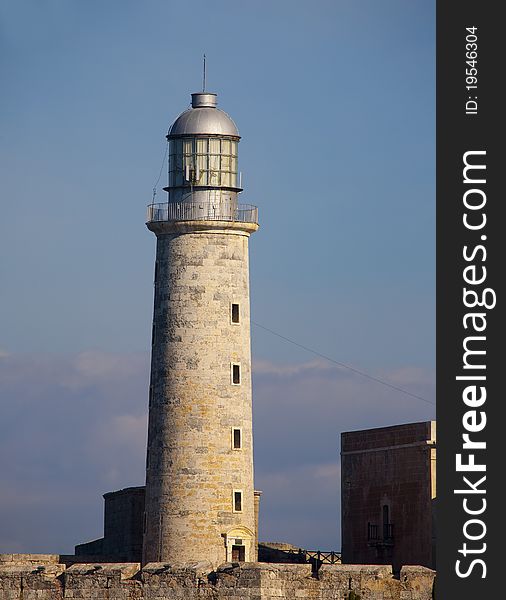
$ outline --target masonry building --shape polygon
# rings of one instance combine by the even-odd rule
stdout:
[[[192,105],[175,120],[168,132],[169,152],[168,202],[149,206],[147,226],[157,237],[154,285],[154,302],[144,525],[143,562],[161,561],[176,562],[206,559],[215,565],[234,559],[244,561],[255,560],[255,520],[254,501],[248,246],[249,236],[258,229],[257,207],[239,205],[238,156],[239,133],[232,119],[216,107],[216,94],[204,92],[192,94]]]
[[[402,565],[415,564],[435,569],[435,511],[436,489],[436,422],[431,421],[341,433],[341,479],[342,563],[389,564],[398,572]]]

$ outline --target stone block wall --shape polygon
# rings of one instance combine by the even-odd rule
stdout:
[[[149,227],[157,236],[146,482],[145,516],[143,562],[163,561],[167,562],[196,561],[204,555],[216,566],[232,558],[240,550],[247,562],[256,556],[253,461],[248,244],[249,234],[258,227],[252,224],[198,221],[190,223],[149,223]],[[235,448],[232,437],[234,429],[240,432],[241,443]],[[239,321],[232,322],[232,304],[238,305]]]
[[[435,484],[436,442],[435,422],[421,422],[382,428],[343,433],[341,448],[342,486],[342,563],[368,564],[392,564],[397,572],[404,564],[418,564],[433,568],[435,562],[433,509],[436,492]],[[385,535],[385,519],[390,527]]]
[[[145,500],[145,486],[138,486],[104,494],[105,503],[104,520],[104,533],[103,554],[117,556],[119,560],[127,562],[140,562],[142,554],[142,524]]]
[[[373,565],[326,565],[321,567],[317,574],[312,573],[311,565],[247,563],[226,563],[213,572],[211,563],[207,562],[169,566],[163,563],[150,563],[141,569],[139,563],[75,564],[67,568],[60,563],[57,555],[40,556],[26,555],[26,561],[19,555],[0,555],[0,600],[207,600],[393,600],[432,600],[435,571],[422,567],[403,567],[399,579],[394,579],[390,567]]]
[[[145,499],[145,486],[137,486],[106,493],[103,497],[105,501],[104,510],[104,537],[87,543],[79,544],[75,547],[75,556],[80,557],[87,557],[80,559],[88,561],[88,557],[100,557],[100,562],[140,562],[142,554],[143,524],[143,519]],[[111,557],[112,561],[104,557]]]
[[[65,565],[59,563],[59,555],[22,554],[0,554],[0,600],[60,600],[64,598],[61,578],[66,569]]]
[[[84,543],[75,546],[75,556],[67,555],[62,562],[66,564],[78,562],[142,562],[143,530],[143,520],[145,500],[145,486],[136,486],[104,494],[105,505],[104,516],[104,537],[99,539]],[[256,548],[261,491],[254,491],[255,537],[255,553],[254,560],[258,559]]]

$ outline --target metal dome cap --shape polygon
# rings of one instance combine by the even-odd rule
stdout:
[[[216,94],[207,92],[192,93],[192,107],[181,113],[170,127],[168,133],[167,138],[189,135],[210,135],[229,136],[240,138],[238,130],[233,120],[228,114],[221,110],[216,108]]]

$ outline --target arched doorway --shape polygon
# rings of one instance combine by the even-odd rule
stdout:
[[[243,526],[238,526],[230,530],[225,534],[226,554],[226,562],[250,562],[255,560],[255,554],[253,546],[255,542],[254,534],[251,530]]]

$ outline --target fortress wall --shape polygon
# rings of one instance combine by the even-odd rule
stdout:
[[[435,495],[435,430],[433,422],[420,422],[366,430],[342,433],[341,458],[342,484],[341,488],[342,540],[342,562],[354,564],[393,564],[397,572],[403,564],[415,564],[433,567],[436,561],[433,552],[433,502]],[[385,506],[388,521],[390,540],[385,533]],[[370,535],[369,526],[376,528],[377,537]]]
[[[400,579],[393,579],[390,567],[382,565],[324,565],[314,577],[309,564],[226,563],[213,572],[210,563],[184,564],[170,567],[162,563],[150,563],[141,570],[139,563],[75,564],[68,568],[58,562],[54,554],[47,560],[33,560],[34,555],[28,555],[24,562],[21,555],[0,555],[0,600],[206,600],[297,600],[431,600],[435,572],[423,567],[413,566],[402,568]]]
[[[116,561],[133,562],[139,561],[142,554],[142,527],[145,502],[145,486],[137,486],[124,489],[104,494],[105,505],[104,510],[104,535],[102,549],[102,554],[116,556]]]

